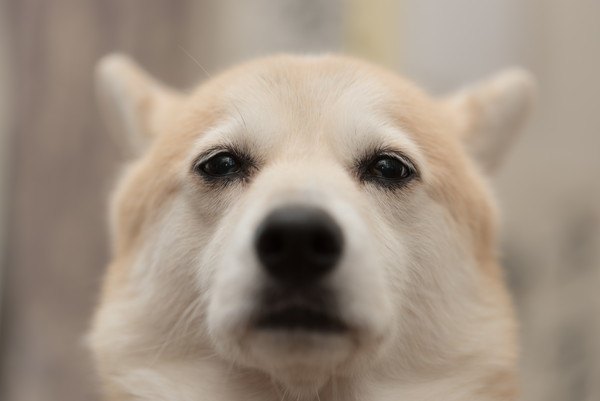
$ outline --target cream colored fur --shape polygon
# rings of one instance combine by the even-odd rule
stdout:
[[[513,312],[498,263],[496,248],[496,212],[483,175],[494,170],[529,110],[533,92],[530,76],[515,69],[443,100],[431,98],[403,78],[363,62],[338,56],[280,56],[254,61],[220,74],[186,96],[157,82],[124,56],[110,55],[100,62],[98,72],[99,91],[113,128],[139,155],[124,172],[111,203],[113,254],[89,339],[108,400],[230,401],[311,400],[331,401],[452,400],[508,401],[517,399],[517,350]],[[254,230],[268,211],[290,202],[318,206],[332,215],[342,228],[347,244],[340,265],[327,280],[341,304],[340,316],[354,328],[350,334],[337,336],[308,333],[272,333],[253,330],[247,323],[265,278],[251,247]],[[401,190],[386,190],[358,180],[351,170],[365,150],[382,146],[397,149],[412,159],[421,172],[420,180]],[[223,143],[241,146],[261,163],[250,181],[219,188],[209,187],[190,168],[200,152]]]

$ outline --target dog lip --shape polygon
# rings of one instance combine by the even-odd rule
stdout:
[[[338,318],[322,310],[309,307],[302,305],[291,305],[286,307],[264,313],[256,320],[255,327],[261,329],[272,330],[303,331],[330,334],[340,334],[348,330],[347,325]]]

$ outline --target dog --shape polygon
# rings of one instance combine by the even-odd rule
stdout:
[[[360,60],[338,55],[276,55],[239,65],[184,93],[158,82],[125,55],[109,54],[98,63],[97,81],[100,103],[112,127],[134,156],[119,179],[110,207],[111,260],[88,339],[107,400],[214,401],[338,401],[445,400],[512,401],[518,397],[517,327],[497,251],[497,210],[486,180],[495,172],[531,110],[535,89],[531,75],[519,69],[510,69],[445,97],[432,97],[401,76]]]

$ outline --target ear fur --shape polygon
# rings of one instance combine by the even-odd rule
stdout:
[[[182,102],[183,96],[175,90],[164,85],[152,77],[128,57],[120,54],[109,54],[100,60],[96,68],[96,88],[102,110],[107,118],[110,129],[117,136],[117,141],[130,151],[137,154],[143,150],[162,129],[175,110]]]
[[[447,102],[453,113],[458,114],[461,124],[461,131],[465,144],[475,158],[486,172],[491,173],[498,168],[505,155],[530,113],[534,102],[535,94],[535,81],[532,75],[526,71],[517,68],[507,70],[496,75],[491,78],[467,88],[448,98]]]

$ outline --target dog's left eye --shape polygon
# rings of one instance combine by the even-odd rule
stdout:
[[[241,163],[236,156],[228,152],[223,152],[213,156],[207,160],[198,164],[197,169],[201,172],[211,177],[224,177],[234,175],[241,171]]]
[[[406,182],[415,176],[415,168],[408,162],[394,156],[388,155],[380,155],[371,162],[366,169],[365,173],[367,178],[381,182],[393,184]]]

